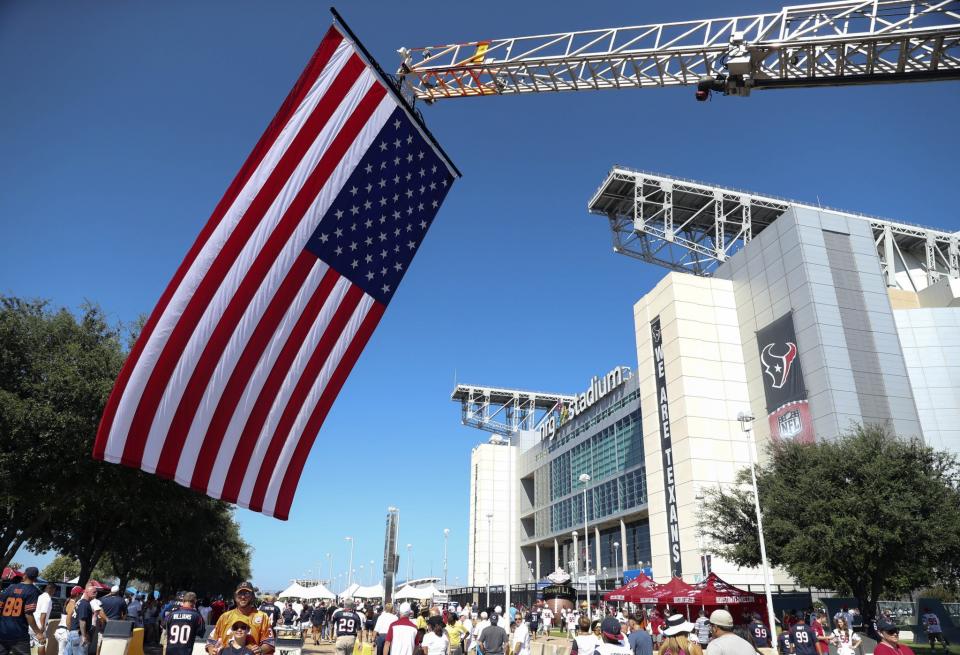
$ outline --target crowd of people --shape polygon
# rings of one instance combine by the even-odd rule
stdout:
[[[108,621],[126,619],[145,629],[145,642],[162,641],[166,655],[192,655],[194,641],[204,637],[208,624],[214,626],[206,642],[207,655],[272,655],[280,638],[312,639],[315,645],[331,641],[339,655],[351,655],[360,642],[378,655],[531,655],[531,639],[557,625],[566,630],[572,655],[674,655],[755,655],[762,648],[775,648],[780,655],[826,655],[831,643],[840,655],[857,655],[863,622],[856,611],[844,607],[829,620],[825,612],[811,609],[783,616],[780,633],[773,635],[759,613],[740,614],[738,623],[726,609],[701,610],[695,622],[657,608],[629,613],[616,606],[565,608],[556,613],[540,600],[528,608],[520,604],[481,609],[455,603],[436,604],[356,602],[352,599],[300,603],[293,599],[279,604],[273,595],[257,599],[255,587],[246,580],[238,585],[230,601],[201,599],[194,592],[182,592],[163,601],[121,593],[117,585],[100,598],[96,582],[72,588],[54,635],[61,655],[97,655],[100,633]],[[45,655],[47,623],[52,614],[51,596],[56,590],[52,584],[42,591],[37,587],[38,569],[28,566],[21,581],[10,585],[0,593],[0,655],[31,655],[31,647]],[[875,655],[913,655],[912,650],[899,642],[899,629],[889,614],[881,614],[873,627],[880,638]],[[932,646],[950,650],[937,614],[925,607],[920,621]]]

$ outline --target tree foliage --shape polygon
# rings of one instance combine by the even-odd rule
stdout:
[[[76,562],[81,585],[91,577],[100,562],[125,585],[129,577],[202,591],[226,591],[241,577],[249,577],[250,548],[242,539],[229,506],[168,481],[126,467],[95,461],[92,457],[93,442],[105,402],[124,359],[121,329],[109,325],[100,309],[86,305],[78,318],[65,310],[51,311],[46,303],[0,296],[0,481],[0,558],[5,564],[24,543],[35,552],[54,550],[64,555],[50,579],[61,579],[69,564]]]
[[[80,484],[103,405],[123,360],[118,330],[109,326],[98,308],[85,305],[78,320],[66,310],[52,312],[45,302],[0,296],[0,481],[0,563],[7,564],[23,543],[42,533],[50,524],[51,514],[63,508],[61,495]]]
[[[771,564],[783,568],[802,585],[833,589],[855,596],[871,618],[880,595],[897,596],[934,583],[956,585],[960,561],[960,464],[953,455],[928,448],[918,441],[897,438],[878,426],[859,427],[835,440],[810,445],[784,441],[770,448],[768,461],[756,468],[766,547]],[[717,545],[720,554],[742,566],[755,566],[761,563],[749,468],[741,472],[737,487],[710,492],[702,529]]]

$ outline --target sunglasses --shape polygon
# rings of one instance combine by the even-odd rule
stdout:
[[[237,624],[232,627],[232,630],[235,631],[241,630],[244,631],[249,631],[250,628],[244,624]]]
[[[886,630],[882,631],[883,633],[897,635],[900,633],[899,629],[894,629],[892,630]]]

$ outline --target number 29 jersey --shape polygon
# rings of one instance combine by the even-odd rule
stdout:
[[[166,630],[166,655],[191,655],[195,639],[204,637],[205,623],[199,612],[192,608],[179,607],[171,611]]]
[[[332,621],[336,632],[335,633],[337,637],[346,636],[357,636],[363,625],[363,620],[356,611],[339,609],[333,614]]]

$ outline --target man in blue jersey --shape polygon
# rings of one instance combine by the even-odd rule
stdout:
[[[281,615],[281,609],[275,604],[273,596],[267,596],[264,603],[260,605],[259,609],[270,617],[271,621],[271,627],[276,628]]]
[[[45,645],[46,639],[36,622],[34,615],[40,593],[34,583],[39,575],[38,569],[32,566],[25,569],[22,581],[9,585],[0,595],[0,655],[30,655],[30,641],[31,631],[38,644]]]
[[[195,639],[204,637],[205,623],[202,617],[195,607],[197,598],[195,592],[186,592],[178,608],[174,608],[170,613],[166,627],[166,655],[192,655]]]
[[[759,614],[753,613],[751,616],[752,620],[748,627],[748,629],[754,640],[754,645],[758,648],[769,648],[771,644],[768,626],[763,623]]]
[[[818,639],[815,631],[806,624],[806,619],[803,613],[799,612],[795,623],[790,627],[790,643],[792,644],[794,655],[818,655],[817,647]]]

